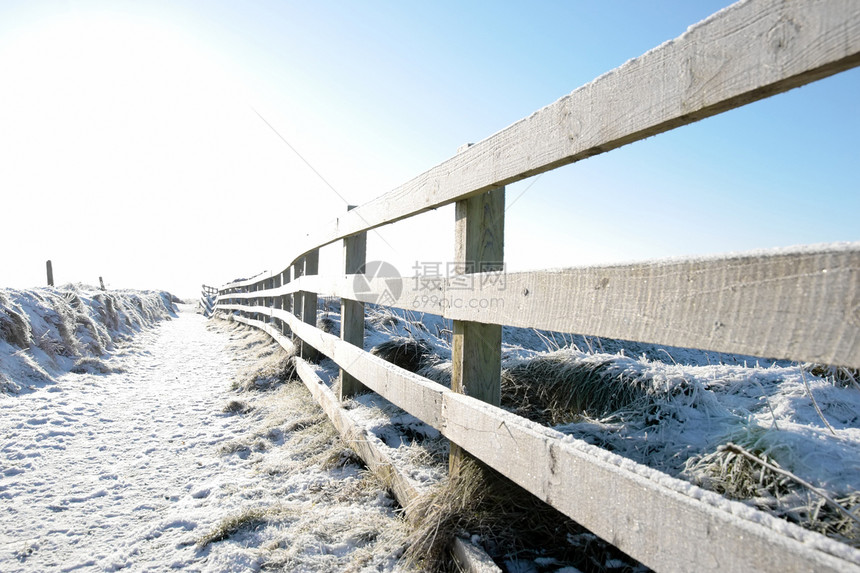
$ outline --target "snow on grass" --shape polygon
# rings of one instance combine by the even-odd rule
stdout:
[[[0,289],[0,393],[13,393],[55,382],[59,376],[69,371],[100,373],[111,373],[113,368],[103,360],[106,354],[135,333],[173,315],[172,296],[165,292],[141,291],[103,291],[79,285],[68,285],[60,288],[48,287],[28,290]]]
[[[860,528],[855,520],[803,483],[808,482],[850,512],[860,509],[860,393],[855,372],[818,365],[802,365],[743,356],[503,327],[502,407],[623,457],[729,497],[855,547],[860,547]],[[439,317],[379,307],[368,307],[366,349],[444,385],[450,384],[450,323]],[[430,486],[443,480],[446,451],[415,419],[375,395],[356,397],[354,415],[410,476]],[[423,449],[431,471],[421,471],[411,464],[417,447]],[[735,446],[780,469],[779,473],[736,453]],[[329,310],[328,319],[336,323],[339,318]]]
[[[183,307],[177,318],[140,331],[135,337],[113,343],[111,355],[100,357],[114,368],[108,373],[51,369],[53,384],[35,385],[32,391],[0,395],[0,499],[5,517],[0,523],[0,572],[78,570],[88,571],[153,570],[239,571],[283,568],[287,570],[394,570],[402,548],[403,524],[395,504],[382,485],[351,456],[301,383],[281,379],[277,366],[285,356],[259,333],[216,321],[210,321]],[[2,373],[21,387],[31,382],[6,368],[5,354]]]

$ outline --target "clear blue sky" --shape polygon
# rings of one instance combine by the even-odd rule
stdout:
[[[200,283],[219,284],[236,277],[284,268],[298,239],[345,210],[344,200],[357,205],[394,188],[454,154],[459,144],[481,140],[621,64],[676,36],[729,1],[435,2],[6,1],[0,4],[0,206],[0,286],[27,287],[44,284],[44,260],[52,258],[58,282],[96,282],[101,274],[111,288],[164,288],[183,296],[195,296]],[[510,269],[557,267],[736,251],[813,243],[860,240],[860,144],[860,71],[855,70],[508,187],[506,254]],[[448,261],[452,252],[453,210],[446,208],[371,235],[369,258],[391,260],[407,275],[415,261]],[[258,112],[301,154],[302,160],[257,116]]]

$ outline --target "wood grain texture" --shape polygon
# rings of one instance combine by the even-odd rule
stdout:
[[[698,488],[551,430],[467,396],[448,391],[444,395],[444,435],[474,456],[622,550],[657,571],[682,572],[696,571],[731,572],[765,571],[782,572],[860,571],[860,553],[836,542]]]
[[[568,95],[465,150],[392,191],[343,215],[298,249],[298,253],[504,185],[637,141],[811,82],[860,64],[860,4],[854,0],[762,0],[753,2],[739,2],[693,26],[685,33],[601,76]]]
[[[411,291],[413,279],[404,279],[404,291],[393,306],[438,314],[456,320],[525,327],[765,357],[860,368],[860,244],[854,243],[838,247],[811,249],[775,254],[747,254],[726,257],[521,273],[476,275],[471,283],[443,281],[433,290]],[[356,295],[346,280],[340,284],[320,278],[318,284],[330,284],[323,292],[349,298]],[[232,298],[252,298],[253,293],[218,296],[219,303]],[[424,300],[429,304],[409,305]],[[369,299],[379,295],[363,293]],[[382,284],[373,287],[381,293]]]
[[[781,254],[735,256],[726,258],[507,274],[503,291],[496,288],[446,291],[447,304],[444,315],[451,318],[542,329],[773,358],[860,367],[860,243],[846,247]],[[495,301],[486,308],[469,306],[468,301],[481,297]]]
[[[479,270],[497,270],[503,268],[504,250],[504,231],[505,189],[502,187],[482,194],[457,201],[455,208],[454,242],[455,246],[454,263],[461,267],[454,270],[465,278]],[[451,390],[469,395],[494,405],[501,405],[501,353],[502,329],[501,325],[458,320],[454,320],[452,326],[452,357]],[[460,474],[463,462],[468,455],[455,443],[450,443],[449,474],[454,477]],[[447,280],[449,288],[457,284]]]
[[[341,296],[341,339],[360,348],[364,348],[365,320],[365,312],[364,303],[346,298]],[[363,273],[366,262],[367,238],[366,233],[358,233],[360,234],[345,238],[343,242],[344,264],[344,272],[347,276]],[[340,393],[338,397],[342,400],[367,390],[364,386],[353,376],[341,369],[340,374]]]
[[[454,263],[463,267],[457,270],[464,275],[472,274],[481,269],[490,271],[503,269],[505,189],[499,188],[480,195],[457,202],[455,212],[455,244]],[[452,360],[452,390],[470,395],[495,405],[499,405],[501,393],[501,325],[473,322],[467,320],[454,320],[453,327]],[[455,288],[460,285],[448,280],[448,288]]]

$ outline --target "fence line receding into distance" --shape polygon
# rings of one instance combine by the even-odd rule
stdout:
[[[860,65],[860,4],[854,0],[741,1],[690,28],[686,33],[617,68],[380,197],[350,210],[297,250],[291,264],[282,272],[221,286],[215,310],[237,313],[243,322],[294,337],[304,357],[321,351],[342,368],[341,400],[366,387],[441,431],[452,443],[451,471],[456,471],[462,450],[472,455],[646,565],[660,571],[860,571],[860,551],[553,431],[498,408],[501,326],[510,325],[725,352],[860,368],[860,244],[718,258],[506,274],[504,289],[492,293],[500,305],[470,305],[496,277],[504,248],[504,185],[535,175],[805,84]],[[390,292],[386,278],[365,277],[356,289],[356,274],[366,260],[366,231],[451,203],[455,203],[455,261],[480,274],[448,277],[434,284],[405,278],[403,293]],[[384,292],[389,306],[438,314],[453,319],[451,390],[363,351],[364,303],[376,303]],[[344,300],[341,338],[316,328],[317,296],[336,296]],[[318,276],[320,248],[341,239],[344,245],[344,275]]]

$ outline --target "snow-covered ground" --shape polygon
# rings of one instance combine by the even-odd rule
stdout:
[[[173,311],[168,293],[108,293],[73,287],[0,293],[0,571],[142,570],[237,571],[398,570],[409,532],[386,489],[343,444],[302,383],[285,377],[286,355],[266,334],[223,319],[206,320],[186,304]],[[858,547],[858,525],[796,479],[762,469],[721,448],[731,441],[828,493],[848,511],[860,508],[860,393],[855,374],[787,363],[745,365],[748,358],[505,328],[503,406],[593,444],[765,510]],[[447,444],[439,433],[375,395],[363,395],[346,403],[353,418],[417,486],[428,490],[445,481]],[[366,349],[377,351],[388,342],[420,340],[426,352],[417,365],[421,374],[445,383],[450,374],[450,325],[438,317],[369,307],[366,323]],[[570,566],[537,549],[498,557],[509,571],[571,571]],[[320,326],[337,331],[340,319],[337,301],[321,300]],[[314,368],[330,386],[337,377],[337,365],[326,359]],[[619,570],[635,566],[608,560],[603,569]],[[574,401],[556,406],[551,390]]]
[[[163,321],[118,345],[105,362],[107,373],[69,372],[53,376],[53,381],[28,392],[0,394],[0,571],[144,570],[247,571],[270,565],[292,570],[393,569],[400,546],[397,541],[402,525],[385,490],[343,453],[331,431],[322,429],[320,414],[289,400],[310,403],[299,382],[268,392],[246,392],[238,399],[234,389],[249,361],[257,362],[273,351],[263,336],[194,314],[187,306],[175,319]]]

